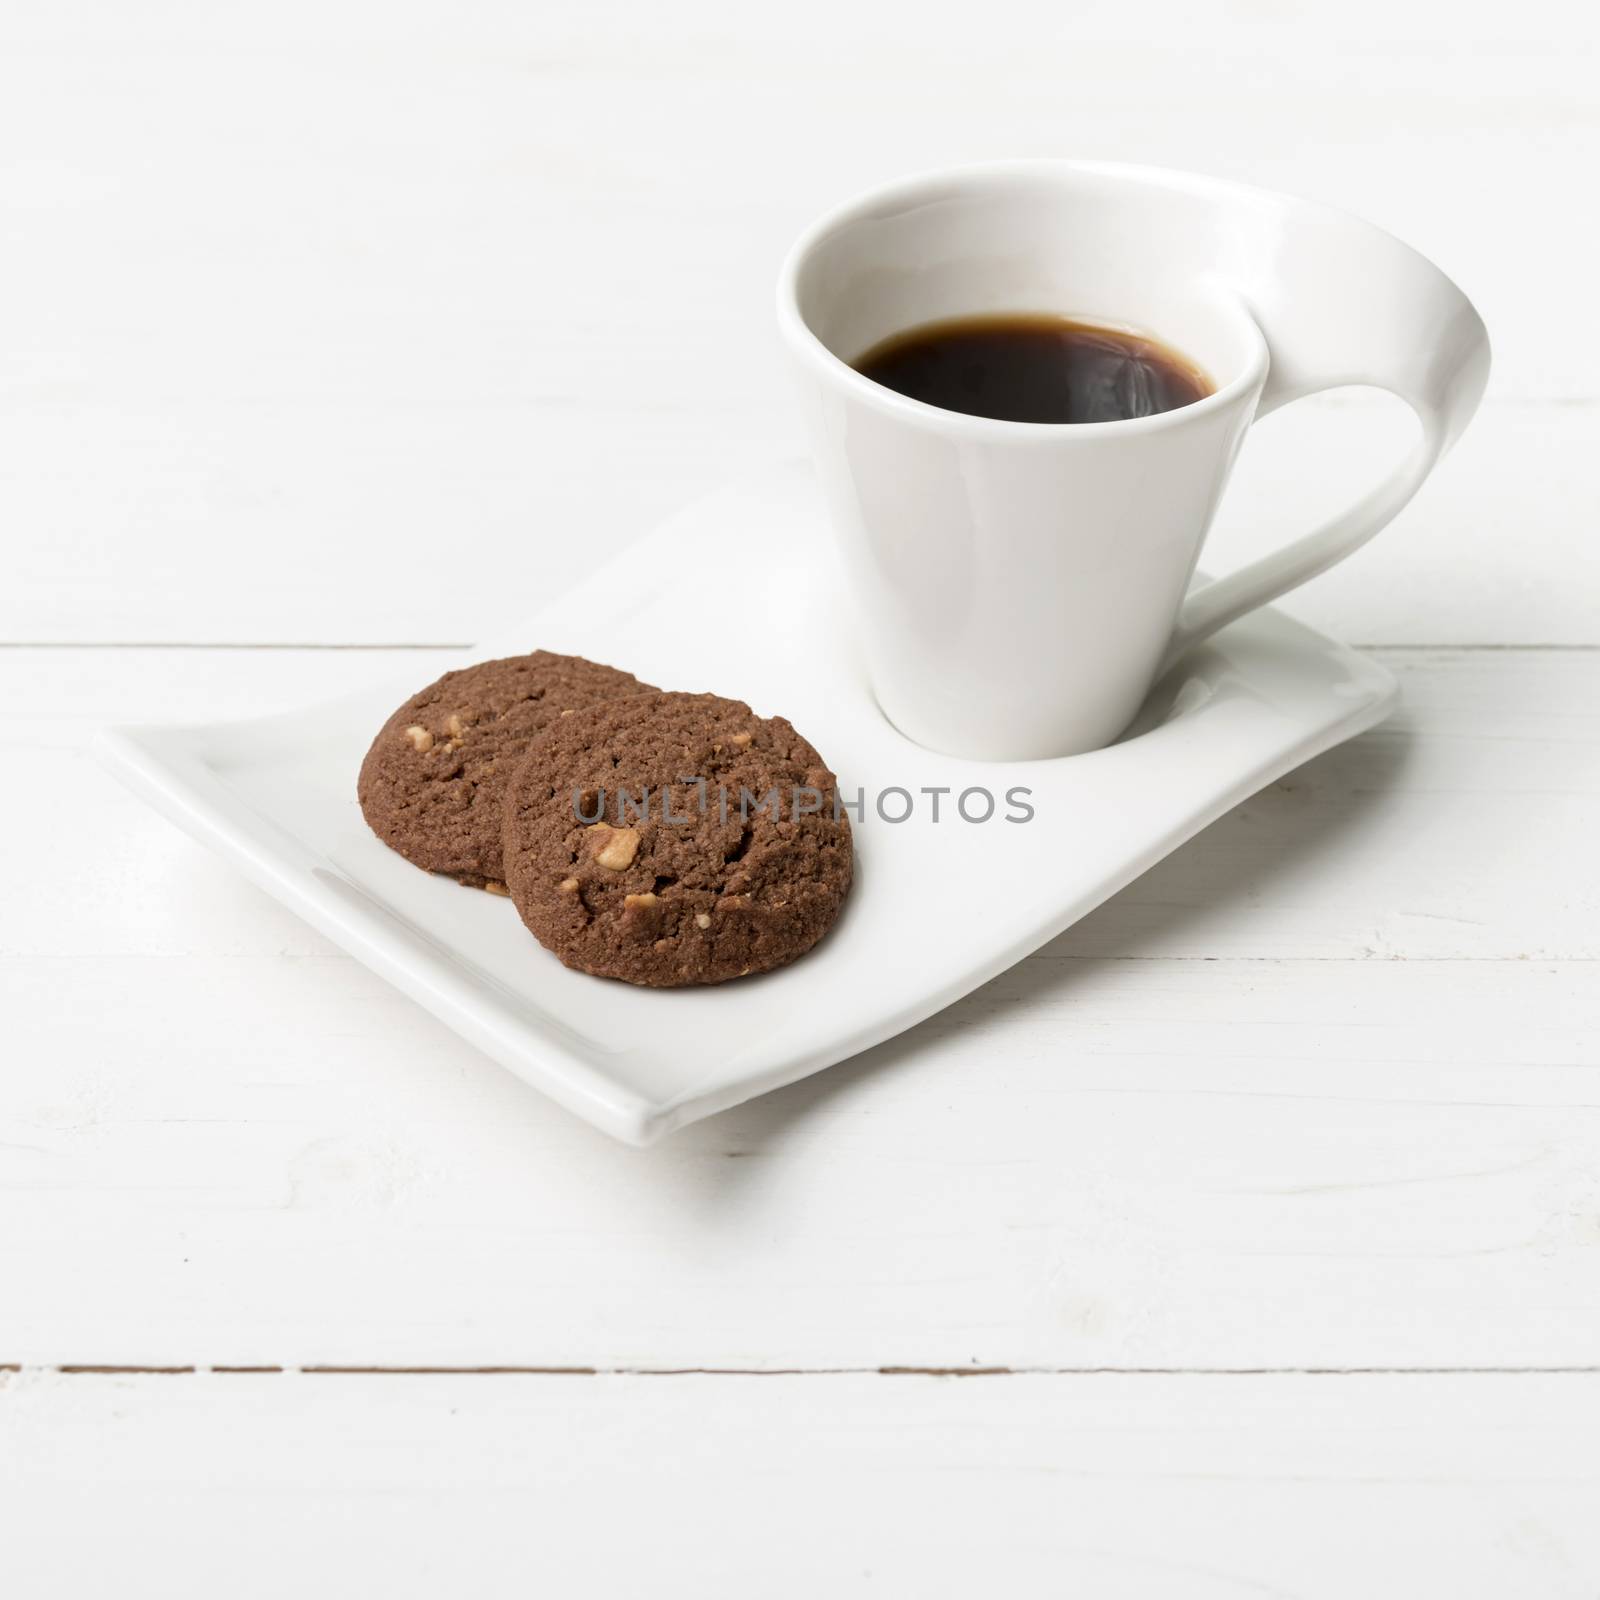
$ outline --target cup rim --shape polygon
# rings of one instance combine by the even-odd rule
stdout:
[[[984,181],[1055,174],[1092,175],[1165,186],[1236,193],[1247,187],[1179,170],[1139,164],[1043,158],[955,164],[905,175],[860,192],[824,212],[802,231],[785,256],[777,281],[777,315],[781,333],[797,354],[859,399],[910,421],[935,422],[945,431],[975,439],[1049,443],[1159,432],[1197,421],[1232,404],[1264,382],[1270,357],[1265,336],[1242,298],[1215,279],[1196,279],[1198,288],[1210,287],[1238,318],[1251,350],[1241,370],[1202,399],[1151,416],[1082,423],[1024,422],[956,412],[905,396],[862,375],[814,334],[800,310],[796,285],[804,262],[829,234],[886,202],[909,201],[934,186],[956,180]]]

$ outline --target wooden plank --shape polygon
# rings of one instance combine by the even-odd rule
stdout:
[[[1594,14],[1573,4],[1476,13],[1441,37],[1430,8],[1365,0],[1332,18],[1225,28],[1177,0],[963,28],[918,13],[868,27],[856,7],[817,8],[776,47],[742,12],[713,8],[696,22],[631,5],[596,47],[591,25],[491,8],[470,32],[425,6],[374,55],[365,5],[278,6],[258,33],[178,14],[129,36],[110,10],[86,28],[31,15],[0,23],[0,146],[23,154],[4,171],[6,370],[0,381],[0,517],[20,581],[0,590],[0,640],[471,641],[515,616],[699,493],[800,444],[771,324],[770,285],[784,246],[818,207],[900,169],[1021,150],[1181,162],[1350,204],[1437,254],[1481,301],[1500,350],[1489,408],[1461,452],[1388,538],[1302,598],[1305,615],[1368,643],[1597,643],[1600,351],[1583,317],[1600,221],[1575,202],[1600,158],[1591,117]],[[1370,475],[1391,442],[1379,416],[1330,434],[1324,414],[1275,421],[1248,456],[1219,557],[1260,549]],[[798,138],[825,102],[828,136]]]
[[[1060,939],[1042,959],[1088,956],[1572,959],[1600,956],[1600,652],[1378,652],[1402,680],[1402,709],[1383,727],[1311,763],[1239,808]],[[103,720],[208,720],[290,709],[368,682],[420,686],[451,664],[446,652],[46,651],[0,651],[0,691],[12,709],[12,739],[0,745],[6,823],[15,839],[75,841],[30,860],[0,905],[7,949],[20,955],[328,952],[329,946],[245,886],[91,766],[83,746]],[[30,779],[44,750],[65,780],[46,786]],[[98,906],[91,928],[82,921],[83,904]]]
[[[503,1075],[362,970],[338,958],[233,956],[96,960],[75,955],[7,960],[0,977],[13,1075],[0,1134],[0,1250],[7,1262],[6,1360],[71,1363],[801,1367],[849,1365],[1139,1367],[1562,1365],[1591,1362],[1600,1300],[1595,1173],[1600,1167],[1600,966],[1594,963],[1031,961],[899,1041],[637,1153],[605,1141]]]
[[[0,1476],[8,1516],[0,1570],[9,1593],[254,1600],[318,1584],[403,1599],[453,1589],[480,1595],[868,1594],[1087,1593],[1113,1600],[1237,1600],[1262,1594],[1316,1600],[1434,1594],[1477,1600],[1523,1595],[1579,1600],[1600,1586],[1599,1478],[1592,1444],[1600,1419],[1600,1376],[927,1378],[923,1377],[428,1378],[218,1377],[72,1378],[31,1374],[0,1383]]]

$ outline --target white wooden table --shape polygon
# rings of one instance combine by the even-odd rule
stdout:
[[[247,6],[0,6],[0,840],[0,1592],[7,1596],[598,1595],[1588,1596],[1600,1593],[1600,348],[1596,335],[1597,34],[1591,6],[1353,0],[1312,13],[1256,4],[601,6],[304,0]],[[1023,152],[1185,164],[1347,205],[1398,231],[1458,276],[1496,335],[1496,377],[1468,440],[1390,533],[1290,608],[1372,651],[1404,680],[1399,715],[1249,802],[1034,958],[900,1041],[640,1152],[613,1145],[529,1092],[118,789],[85,754],[101,721],[257,714],[405,672],[419,680],[699,492],[800,442],[769,320],[771,277],[788,238],[823,204],[904,169]],[[1225,567],[1351,495],[1405,439],[1393,407],[1346,394],[1274,418],[1251,442],[1210,563]]]

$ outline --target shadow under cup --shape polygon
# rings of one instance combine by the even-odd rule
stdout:
[[[851,582],[864,654],[882,710],[905,735],[930,748],[987,761],[1079,754],[1111,743],[1133,718],[1160,665],[1202,544],[1267,371],[1264,338],[1219,269],[1224,245],[1197,197],[1119,176],[1051,166],[1043,170],[953,173],[894,186],[827,216],[797,243],[780,283],[779,317],[796,360],[818,470]],[[1047,313],[1149,335],[1201,369],[1214,391],[1193,404],[1146,418],[1086,424],[1016,423],[946,411],[894,393],[855,372],[851,364],[884,339],[931,321],[1003,313]]]

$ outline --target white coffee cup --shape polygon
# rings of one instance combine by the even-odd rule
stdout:
[[[1077,754],[1109,744],[1130,722],[1160,673],[1191,645],[1346,557],[1399,512],[1472,416],[1488,376],[1488,335],[1470,302],[1439,269],[1393,237],[1351,216],[1285,196],[1162,169],[1061,161],[1025,161],[954,169],[891,183],[824,216],[795,245],[779,279],[778,320],[797,364],[818,469],[852,583],[868,670],[882,710],[907,737],[936,750],[978,759],[1027,759]],[[1216,388],[1199,402],[1151,417],[1087,424],[1016,423],[951,412],[903,396],[856,373],[850,364],[886,337],[939,319],[998,312],[1047,312],[1150,334],[1201,366]],[[1198,556],[1250,420],[1316,391],[1350,384],[1378,386],[1405,399],[1421,419],[1421,441],[1391,476],[1342,516],[1271,555],[1189,593]]]

